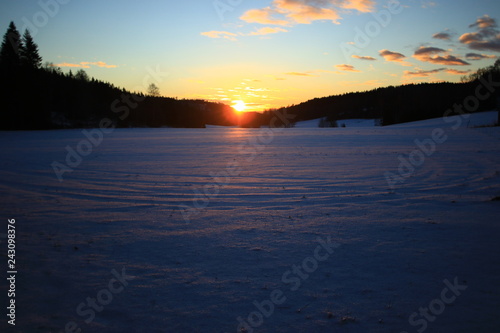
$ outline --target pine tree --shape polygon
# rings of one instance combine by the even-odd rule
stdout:
[[[29,31],[30,30],[25,30],[24,34],[22,38],[22,42],[20,51],[21,61],[22,64],[30,68],[35,68],[37,69],[41,67],[42,62],[42,58],[39,54],[38,47],[34,41]]]
[[[0,66],[10,70],[14,70],[20,66],[20,52],[22,48],[22,42],[21,37],[13,21],[11,21],[7,30],[3,38],[0,50]]]

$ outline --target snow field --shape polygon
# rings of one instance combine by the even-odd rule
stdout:
[[[500,132],[497,128],[467,128],[466,121],[455,130],[441,120],[385,127],[359,128],[294,128],[281,131],[249,153],[242,154],[238,148],[251,146],[260,133],[258,129],[219,128],[201,129],[116,129],[59,182],[50,163],[65,160],[67,144],[75,148],[83,138],[80,130],[25,132],[1,132],[0,205],[3,218],[15,218],[19,266],[17,303],[18,314],[16,332],[64,332],[77,326],[84,332],[234,332],[243,327],[250,332],[417,332],[425,326],[425,332],[493,332],[499,327],[498,310],[500,306],[498,201],[491,201],[500,195]],[[408,158],[419,142],[431,138],[434,128],[441,128],[447,137],[403,182],[390,187],[384,173],[398,173],[399,155]],[[127,286],[108,303],[107,293],[113,269],[131,276]],[[194,207],[195,198],[209,199],[186,224],[180,206]],[[320,239],[339,245],[323,262],[327,252],[316,251]],[[441,296],[446,281],[466,287],[459,296],[449,292]],[[215,177],[237,163],[238,174],[217,183]],[[205,185],[219,184],[217,195],[203,196]],[[96,299],[95,317],[89,323],[91,305],[87,298]]]

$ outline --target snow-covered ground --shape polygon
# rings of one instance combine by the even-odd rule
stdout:
[[[448,121],[454,123],[458,119],[462,119],[461,127],[468,127],[487,126],[495,124],[498,119],[498,111],[492,111],[488,112],[482,112],[464,116],[467,118],[457,117],[449,117]],[[337,126],[342,127],[373,127],[378,125],[378,119],[345,119],[337,121]],[[389,127],[404,127],[417,128],[438,126],[442,126],[443,122],[443,118],[435,118],[421,121],[392,125]],[[321,118],[310,120],[297,122],[295,126],[297,128],[317,128]]]
[[[1,313],[1,332],[129,332],[497,332],[500,325],[500,222],[500,201],[491,200],[500,196],[500,128],[466,128],[468,120],[457,117],[388,127],[346,128],[293,128],[271,133],[269,129],[212,128],[208,129],[119,129],[104,135],[102,141],[90,154],[81,130],[25,132],[0,132],[1,157],[0,164],[0,200],[3,271],[7,271],[6,243],[7,219],[16,219],[16,328],[11,327]],[[73,171],[62,174],[63,182],[58,180],[51,165],[55,161],[66,165],[67,146],[88,154],[81,161],[68,159]],[[4,278],[1,287],[2,312],[6,312],[7,287]]]
[[[460,126],[462,128],[471,128],[483,126],[490,126],[495,124],[498,120],[498,111],[492,111],[488,112],[483,112],[471,114],[465,114],[460,117],[449,117],[444,120],[441,118],[437,118],[426,120],[407,123],[398,124],[389,126],[389,127],[406,128],[425,128],[442,127],[446,126],[452,128],[456,126]]]

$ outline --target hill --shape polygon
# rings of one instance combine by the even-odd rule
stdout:
[[[12,21],[3,39],[0,51],[0,97],[1,101],[0,130],[33,130],[67,128],[83,128],[98,127],[104,122],[116,127],[179,127],[202,128],[208,125],[251,127],[272,126],[293,126],[294,122],[325,118],[327,124],[344,119],[381,119],[382,126],[439,117],[448,115],[491,110],[496,107],[499,94],[497,89],[500,84],[500,61],[464,79],[462,83],[427,83],[385,87],[367,91],[317,98],[295,105],[269,110],[262,113],[250,112],[239,114],[231,107],[223,103],[200,100],[182,100],[160,96],[154,92],[148,95],[127,91],[112,84],[91,78],[81,69],[76,73],[63,73],[60,68],[48,62],[42,67],[42,58],[39,54],[37,46],[27,30],[22,37]]]

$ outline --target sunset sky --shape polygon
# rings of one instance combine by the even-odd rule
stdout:
[[[245,101],[248,110],[259,110],[298,103],[316,97],[414,82],[459,81],[460,77],[480,67],[491,65],[500,54],[500,2],[496,0],[442,0],[428,1],[416,0],[390,1],[356,0],[227,0],[152,1],[43,0],[39,1],[9,0],[0,3],[0,28],[3,35],[12,19],[21,32],[28,27],[38,45],[43,59],[58,65],[65,71],[84,68],[89,75],[133,91],[145,90],[145,84],[156,83],[163,96],[224,101],[228,103],[238,100]],[[154,70],[165,74],[152,76]]]

